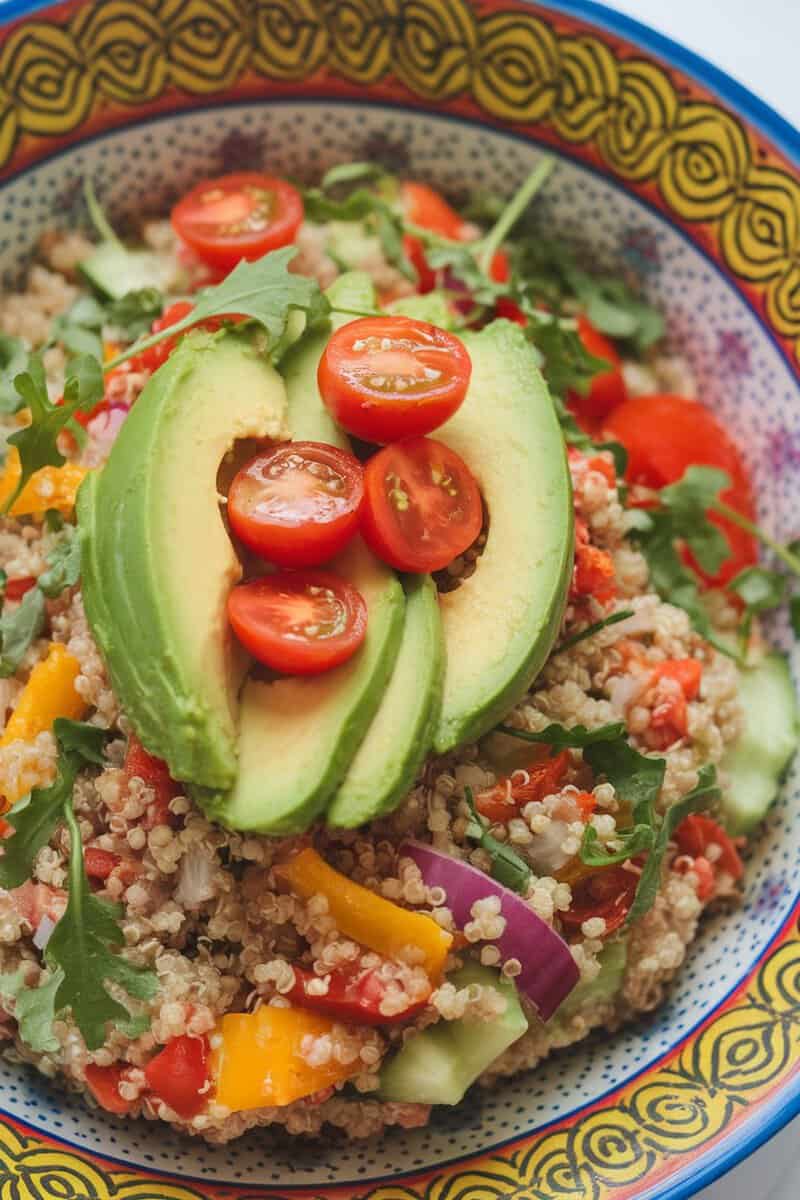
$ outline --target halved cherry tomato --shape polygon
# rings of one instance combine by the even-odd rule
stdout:
[[[413,438],[384,448],[368,461],[365,470],[365,504],[362,522],[362,535],[377,557],[401,571],[425,573],[442,569],[474,542],[481,530],[483,516],[481,499],[476,480],[466,464],[457,454],[442,443],[430,438]]]
[[[209,1073],[209,1046],[206,1038],[183,1035],[171,1038],[165,1046],[146,1066],[144,1072],[146,1080],[152,1092],[182,1118],[190,1119],[205,1107],[207,1100]]]
[[[206,262],[217,267],[231,268],[242,259],[252,261],[271,251],[292,243],[302,222],[304,214],[302,198],[296,189],[282,179],[254,172],[240,172],[205,181],[193,188],[172,210],[171,221],[177,235]]]
[[[177,825],[178,819],[169,808],[171,800],[180,793],[182,787],[171,778],[167,764],[146,751],[135,735],[130,734],[123,768],[126,785],[134,778],[140,778],[154,793],[154,800],[149,804],[142,820],[142,825],[147,831],[159,825]]]
[[[36,584],[36,577],[32,576],[23,576],[8,579],[5,584],[5,598],[10,601],[18,601],[22,599],[26,593],[32,589]]]
[[[114,1114],[125,1115],[133,1109],[133,1102],[124,1099],[119,1092],[119,1085],[126,1078],[129,1068],[121,1064],[116,1064],[108,1066],[101,1066],[94,1064],[88,1064],[85,1069],[85,1080],[90,1091],[102,1108]]]
[[[228,616],[237,637],[257,660],[279,672],[304,675],[321,673],[341,664],[356,652],[364,640],[367,624],[367,609],[363,598],[353,586],[333,573],[320,571],[278,572],[235,587],[228,597]]]
[[[387,993],[387,987],[375,968],[355,974],[344,968],[335,969],[327,978],[328,988],[324,994],[318,994],[309,988],[310,984],[319,984],[320,977],[294,965],[295,983],[286,996],[292,1003],[328,1015],[346,1023],[366,1025],[392,1025],[408,1020],[422,1010],[427,1004],[427,996],[388,1016],[382,1013],[380,1007]]]
[[[84,851],[84,864],[87,876],[92,879],[101,880],[107,879],[115,867],[119,865],[121,859],[119,855],[98,847],[86,847]]]
[[[465,397],[471,373],[471,359],[462,342],[455,336],[431,324],[400,316],[360,318],[340,328],[331,336],[318,366],[318,384],[323,400],[339,424],[350,433],[369,442],[386,443],[427,433],[444,423],[460,405]]]
[[[714,819],[704,814],[691,814],[681,824],[676,831],[674,839],[682,853],[693,858],[706,857],[714,868],[723,870],[736,881],[744,875],[744,865],[734,843],[730,837]],[[708,850],[712,847],[718,847],[717,852],[710,855]]]
[[[593,377],[587,395],[574,392],[568,393],[568,406],[582,427],[591,433],[597,432],[600,425],[616,407],[627,399],[627,390],[621,368],[621,358],[612,342],[591,324],[582,314],[577,321],[577,333],[585,349],[592,355],[608,362],[609,369]]]
[[[562,751],[555,756],[534,762],[526,768],[515,771],[508,777],[501,777],[492,788],[477,795],[475,801],[476,809],[493,823],[504,822],[516,816],[527,803],[541,800],[555,792],[569,765],[570,757],[567,751]]]
[[[572,903],[569,910],[558,915],[567,929],[577,931],[586,920],[599,917],[606,921],[605,937],[622,926],[632,905],[639,880],[638,874],[621,866],[616,866],[602,869],[584,877],[572,886]]]
[[[282,566],[313,566],[327,561],[342,549],[357,532],[364,497],[363,468],[355,456],[331,445],[308,441],[281,444],[256,456],[237,473],[229,490],[227,512],[233,532],[256,553]]]
[[[630,482],[657,489],[679,480],[690,465],[699,464],[718,467],[727,472],[733,482],[731,488],[722,493],[721,499],[750,519],[756,519],[749,475],[738,449],[721,423],[708,408],[696,401],[676,395],[654,395],[630,398],[612,412],[604,426],[604,432],[624,445],[629,455],[626,476]],[[711,511],[708,518],[723,530],[731,545],[732,555],[723,564],[714,577],[693,566],[709,585],[724,586],[742,569],[757,562],[757,542],[751,535],[723,517]]]

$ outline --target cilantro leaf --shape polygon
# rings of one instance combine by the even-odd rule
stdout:
[[[70,802],[79,767],[76,757],[61,754],[57,760],[55,781],[48,787],[34,789],[14,806],[5,818],[15,831],[13,835],[4,840],[0,860],[0,886],[8,890],[20,886],[30,878],[35,860],[39,852],[50,840],[61,820],[65,803]]]
[[[708,763],[699,770],[697,786],[666,811],[653,846],[642,870],[634,901],[627,918],[627,926],[631,925],[647,913],[653,905],[661,883],[662,864],[669,843],[679,825],[692,813],[706,810],[719,800],[721,795],[716,778],[716,768]]]
[[[74,526],[68,525],[64,527],[64,535],[46,557],[47,569],[41,573],[37,581],[39,589],[49,598],[55,598],[66,588],[74,586],[79,582],[81,566],[81,545],[77,530]]]
[[[386,170],[378,164],[367,162],[347,162],[335,165],[328,170],[321,181],[320,190],[324,192],[339,185],[357,183],[373,182],[379,180],[391,180],[392,178]]]
[[[790,623],[795,636],[800,639],[800,596],[793,596],[790,601]]]
[[[784,602],[788,579],[784,574],[754,565],[744,569],[733,578],[728,585],[729,590],[736,592],[742,599],[749,610],[753,613],[759,613],[779,606]]]
[[[468,836],[475,838],[480,846],[488,853],[491,859],[491,876],[506,887],[521,894],[525,894],[533,871],[513,848],[495,838],[489,833],[483,820],[475,806],[472,791],[468,786],[465,790],[465,797],[472,816],[472,820],[467,830]]]
[[[29,963],[23,963],[16,972],[0,975],[0,996],[5,1002],[12,1001],[14,1006],[13,1012],[21,1039],[36,1053],[54,1053],[60,1049],[60,1043],[53,1033],[53,1023],[55,1019],[55,996],[62,979],[61,971],[49,972],[44,983],[40,982],[37,987],[28,987],[25,982]]]
[[[52,971],[62,971],[62,976],[55,995],[55,1008],[69,1008],[89,1050],[97,1049],[105,1042],[107,1023],[127,1021],[131,1015],[128,1009],[111,995],[107,988],[108,983],[116,983],[131,997],[143,1000],[152,999],[158,988],[157,976],[149,970],[135,966],[111,948],[124,946],[124,936],[118,922],[120,907],[107,903],[91,893],[84,867],[83,852],[80,832],[70,798],[63,806],[63,815],[70,833],[69,896],[66,911],[53,930],[45,950],[45,960]]]
[[[592,637],[606,628],[611,627],[633,616],[635,610],[625,609],[614,613],[578,631],[562,641],[554,650],[553,654],[559,654]]]
[[[28,353],[21,339],[0,333],[0,414],[13,414],[21,407],[22,399],[14,385],[14,380],[18,374],[25,370],[28,359]]]
[[[497,726],[497,731],[529,742],[549,745],[553,750],[567,748],[581,748],[591,746],[597,743],[614,741],[625,734],[625,725],[621,722],[615,722],[590,730],[584,726],[578,725],[569,728],[553,723],[540,732],[533,732],[519,729],[503,724]]]
[[[290,310],[296,308],[307,312],[311,309],[317,318],[324,304],[316,281],[288,271],[288,265],[298,251],[294,245],[267,254],[255,261],[241,260],[220,284],[197,293],[193,310],[176,323],[131,345],[104,366],[106,370],[112,369],[133,355],[212,317],[223,317],[235,313],[251,318],[263,326],[269,337],[270,347],[278,342],[285,330]]]
[[[642,755],[629,744],[625,735],[617,739],[588,746],[583,757],[589,763],[596,775],[601,774],[612,784],[618,797],[632,808],[633,819],[636,824],[653,825],[655,818],[655,806],[665,777],[666,761],[662,758]]]
[[[122,297],[110,302],[106,310],[106,319],[108,323],[120,329],[132,340],[148,332],[153,321],[163,313],[163,296],[156,287],[147,287],[126,292]]]
[[[717,499],[720,492],[731,486],[731,480],[726,472],[713,467],[694,465],[688,467],[680,480],[663,488],[660,493],[661,505],[672,517],[674,536],[680,536],[692,551],[701,567],[713,575],[732,554],[728,540],[719,528],[708,520],[707,513]]]
[[[0,614],[0,678],[7,678],[15,673],[31,643],[42,631],[45,621],[45,607],[43,593],[37,588],[33,588],[25,594],[15,610]]]
[[[3,511],[7,513],[32,475],[46,465],[61,466],[66,461],[57,446],[57,437],[71,420],[77,410],[92,408],[101,399],[103,392],[102,368],[96,358],[82,354],[72,361],[65,385],[62,405],[54,405],[49,398],[41,355],[35,354],[29,357],[26,370],[15,377],[14,384],[25,405],[30,409],[31,423],[9,436],[8,442],[18,449],[21,467],[21,474],[16,488],[6,500]]]
[[[592,354],[585,348],[575,328],[551,317],[543,320],[542,314],[530,309],[528,313],[529,319],[525,332],[528,338],[538,350],[543,360],[542,371],[551,391],[563,400],[569,391],[576,391],[583,395],[588,392],[592,379],[598,374],[608,370],[609,365],[607,361]]]

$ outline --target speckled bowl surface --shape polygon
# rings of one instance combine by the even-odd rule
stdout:
[[[9,282],[20,274],[42,229],[74,220],[83,177],[98,179],[113,213],[156,208],[208,173],[267,164],[276,172],[311,178],[336,161],[371,158],[459,193],[477,187],[510,191],[546,148],[560,156],[558,174],[543,203],[548,222],[603,264],[624,263],[668,314],[669,336],[690,356],[704,400],[719,410],[736,433],[755,476],[762,521],[784,539],[800,533],[800,139],[773,112],[707,64],[635,23],[585,0],[542,5],[513,0],[79,0],[49,5],[5,1],[0,29],[0,266]],[[291,1141],[254,1133],[226,1148],[213,1149],[142,1122],[122,1122],[89,1110],[15,1067],[0,1065],[0,1196],[15,1200],[210,1200],[217,1197],[400,1200],[679,1200],[729,1168],[800,1110],[800,775],[794,770],[752,853],[743,909],[707,922],[667,1002],[652,1018],[611,1037],[603,1035],[492,1091],[471,1093],[459,1107],[437,1112],[428,1128],[363,1143]],[[779,622],[772,633],[789,650],[787,628]]]

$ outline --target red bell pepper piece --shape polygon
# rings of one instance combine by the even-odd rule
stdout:
[[[119,1093],[119,1084],[124,1080],[127,1068],[119,1063],[109,1066],[100,1066],[90,1063],[85,1069],[85,1077],[88,1088],[98,1102],[105,1110],[118,1115],[125,1115],[133,1109],[133,1102],[124,1099]]]
[[[176,825],[178,819],[170,810],[169,805],[171,800],[180,793],[180,786],[171,778],[167,764],[162,760],[148,753],[136,737],[130,735],[124,766],[126,783],[135,777],[140,778],[155,794],[142,821],[143,828],[149,830],[159,825]]]
[[[430,993],[398,1012],[388,1016],[381,1013],[380,1006],[387,992],[387,986],[374,968],[357,974],[345,969],[334,970],[328,977],[328,991],[322,995],[309,992],[309,985],[320,978],[313,973],[294,965],[295,983],[286,998],[296,1005],[311,1009],[349,1024],[370,1025],[393,1025],[409,1020],[425,1007]]]
[[[201,1111],[207,1100],[209,1073],[209,1046],[206,1038],[184,1035],[170,1039],[166,1045],[145,1067],[145,1077],[152,1092],[182,1118],[189,1119]]]

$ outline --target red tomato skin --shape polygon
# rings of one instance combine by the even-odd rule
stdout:
[[[257,660],[277,671],[290,675],[311,675],[323,673],[348,660],[361,646],[366,634],[368,613],[365,602],[359,592],[346,581],[330,572],[318,570],[280,572],[236,586],[229,595],[227,608],[229,621],[238,639]],[[284,589],[291,591],[310,586],[331,590],[346,609],[346,627],[342,633],[329,638],[312,641],[282,635],[263,615],[269,600]]]
[[[678,682],[686,699],[690,702],[698,697],[702,675],[702,664],[696,659],[688,658],[686,659],[671,659],[657,665],[654,669],[652,675],[652,682],[656,683],[663,678],[671,678]]]
[[[423,243],[421,239],[411,234],[403,234],[403,248],[405,254],[417,272],[417,291],[421,294],[427,294],[435,289],[437,281],[436,273],[429,265],[426,258]]]
[[[177,344],[177,338],[168,338],[140,352],[128,361],[135,370],[142,370],[155,371],[165,362]],[[151,334],[159,333],[180,321],[192,311],[194,306],[189,301],[176,301],[165,310],[160,317],[153,321],[151,325]]]
[[[182,1118],[188,1120],[198,1114],[206,1106],[207,1096],[209,1046],[206,1038],[183,1035],[171,1039],[165,1046],[145,1067],[144,1072],[147,1083],[152,1092]]]
[[[364,473],[365,497],[361,533],[373,553],[383,561],[401,571],[416,573],[426,573],[442,569],[474,542],[480,532],[483,521],[482,501],[476,480],[465,462],[445,445],[428,438],[412,438],[385,448],[368,461]],[[386,494],[386,476],[396,464],[404,460],[410,465],[409,470],[418,462],[424,465],[441,454],[450,474],[457,473],[460,491],[463,498],[464,519],[460,526],[448,524],[448,534],[436,545],[424,545],[416,538],[413,545],[399,529]]]
[[[172,210],[171,222],[178,236],[209,266],[230,270],[242,259],[252,261],[271,251],[290,244],[294,241],[304,216],[303,202],[299,192],[284,180],[254,172],[241,172],[202,182],[185,195]],[[245,231],[240,234],[216,234],[198,228],[193,219],[203,193],[219,188],[231,195],[248,186],[261,188],[272,193],[277,203],[277,214],[269,218],[265,229],[258,231]]]
[[[125,1115],[133,1109],[133,1103],[123,1098],[119,1092],[119,1084],[124,1080],[127,1068],[119,1064],[104,1067],[93,1064],[88,1064],[85,1069],[85,1077],[88,1088],[97,1101],[105,1110],[118,1115]]]
[[[732,485],[720,498],[751,520],[755,520],[755,509],[749,475],[737,447],[723,426],[710,410],[697,401],[671,394],[631,397],[612,412],[605,426],[605,434],[623,444],[629,455],[626,476],[629,482],[659,489],[680,479],[689,465],[698,464],[719,467],[731,476]],[[708,518],[723,531],[731,544],[732,556],[724,562],[716,575],[711,576],[692,563],[707,585],[724,587],[739,571],[758,562],[757,541],[748,533],[714,512]]]
[[[32,576],[25,576],[7,579],[5,586],[5,598],[9,601],[15,602],[21,600],[36,584],[36,577]]]
[[[148,753],[135,735],[130,734],[123,770],[127,785],[133,777],[140,778],[155,794],[142,819],[142,826],[147,830],[163,825],[176,826],[179,819],[171,811],[169,807],[171,800],[181,793],[181,786],[171,778],[167,764],[162,760]]]
[[[597,431],[599,425],[613,410],[627,399],[627,390],[621,368],[621,358],[613,343],[592,325],[582,314],[577,321],[579,337],[584,347],[590,354],[606,360],[610,365],[609,369],[593,378],[586,396],[573,391],[568,394],[568,405],[581,425],[591,433]]]
[[[573,901],[570,909],[558,915],[566,928],[578,932],[583,922],[593,917],[602,917],[606,922],[605,937],[619,929],[625,921],[634,899],[640,875],[621,866],[613,866],[591,873],[573,885]]]
[[[294,442],[283,444],[255,457],[238,472],[229,489],[227,511],[232,530],[240,540],[257,554],[281,566],[294,568],[316,566],[329,561],[349,543],[358,531],[364,500],[363,468],[355,456],[336,447],[316,442]],[[253,513],[247,495],[265,469],[278,466],[291,455],[298,455],[313,463],[324,465],[336,472],[345,482],[346,493],[340,503],[319,504],[317,514],[294,520],[282,513],[270,519]]]
[[[106,880],[111,873],[121,860],[119,855],[96,847],[85,847],[84,852],[84,863],[86,872],[89,877],[96,880]]]
[[[286,996],[294,1004],[322,1013],[349,1024],[373,1026],[389,1026],[407,1021],[425,1008],[429,997],[415,1002],[399,1012],[386,1016],[380,1012],[380,1004],[385,995],[386,988],[375,969],[369,971],[359,977],[352,975],[344,968],[333,971],[329,977],[328,992],[321,996],[307,991],[308,984],[319,977],[300,967],[294,965],[295,983]]]
[[[427,184],[411,181],[404,181],[401,185],[401,198],[405,217],[410,222],[451,240],[465,240],[465,221],[438,192]]]
[[[744,865],[733,841],[715,820],[706,814],[690,814],[677,829],[674,839],[682,853],[694,858],[706,857],[710,845],[717,845],[722,852],[712,865],[716,868],[720,868],[732,876],[734,880],[739,880],[744,875]]]
[[[570,758],[568,751],[562,751],[556,755],[533,763],[525,769],[528,776],[527,783],[519,771],[507,778],[503,777],[489,790],[475,796],[475,806],[480,813],[493,823],[505,822],[518,815],[525,804],[542,800],[556,791],[569,766]]]
[[[455,336],[428,323],[398,316],[357,319],[340,328],[330,338],[319,363],[318,384],[323,400],[336,421],[348,432],[366,441],[382,444],[427,434],[445,422],[458,409],[466,394],[471,374],[471,360],[462,342]],[[414,342],[421,349],[412,356],[423,368],[435,361],[443,374],[442,381],[432,381],[427,389],[415,395],[407,391],[371,389],[367,375],[367,357],[352,349],[353,345],[368,338],[388,338]]]

